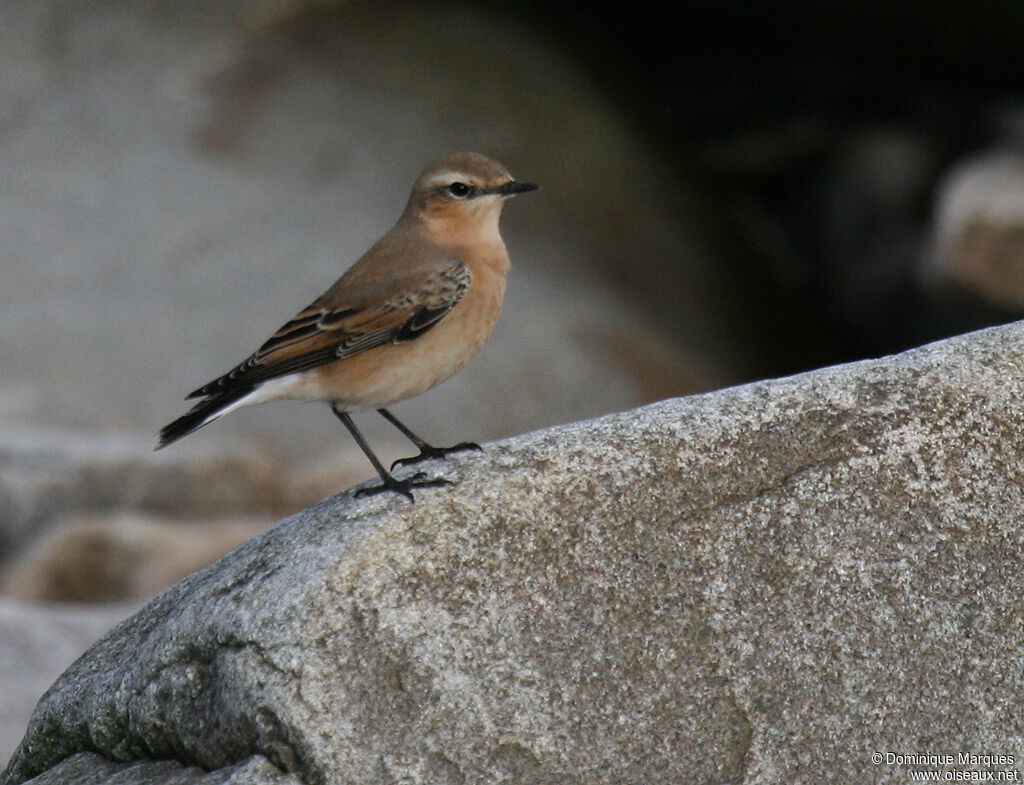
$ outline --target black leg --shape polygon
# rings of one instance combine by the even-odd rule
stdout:
[[[350,432],[354,439],[371,463],[379,475],[382,481],[381,485],[362,488],[356,491],[356,496],[371,495],[387,491],[395,492],[405,496],[413,503],[414,499],[411,489],[417,487],[435,487],[454,484],[446,479],[425,479],[424,473],[419,473],[408,479],[400,480],[392,476],[383,466],[353,422],[349,414],[339,410],[332,406],[332,410]]]
[[[478,444],[470,442],[463,442],[447,448],[440,448],[432,446],[414,433],[385,408],[379,408],[377,412],[405,435],[421,452],[416,456],[396,460],[391,466],[392,470],[401,465],[411,465],[425,460],[437,458],[445,458],[447,454],[468,450],[483,450]]]

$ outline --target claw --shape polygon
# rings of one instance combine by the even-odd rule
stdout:
[[[451,481],[443,478],[427,479],[425,473],[420,472],[410,478],[401,480],[391,477],[383,480],[381,484],[360,488],[355,491],[355,497],[360,497],[374,495],[389,491],[405,496],[413,504],[415,500],[411,490],[415,488],[440,487],[455,484]]]
[[[463,442],[450,447],[443,448],[433,447],[428,445],[422,448],[418,455],[407,458],[396,459],[391,466],[391,471],[400,466],[413,465],[420,462],[439,458],[444,459],[450,454],[463,451],[470,450],[482,451],[482,447],[476,443],[470,442]]]

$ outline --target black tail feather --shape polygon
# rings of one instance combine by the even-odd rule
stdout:
[[[252,392],[252,388],[241,388],[222,392],[204,399],[197,404],[184,415],[161,429],[156,449],[158,450],[185,436],[203,426],[211,416]]]

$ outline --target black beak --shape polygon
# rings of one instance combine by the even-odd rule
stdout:
[[[512,180],[498,187],[497,191],[501,196],[506,197],[535,190],[540,186],[531,182]]]

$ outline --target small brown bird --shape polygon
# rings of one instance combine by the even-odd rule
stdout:
[[[381,484],[361,489],[358,495],[394,491],[414,500],[410,489],[451,484],[448,480],[427,478],[422,472],[400,480],[385,469],[351,419],[349,412],[374,409],[413,442],[420,454],[396,461],[390,469],[480,446],[466,442],[445,449],[432,446],[412,432],[385,407],[433,388],[459,371],[489,338],[501,311],[510,261],[498,227],[504,199],[537,188],[533,183],[515,180],[500,163],[477,153],[457,153],[436,162],[421,172],[400,220],[322,295],[279,330],[253,354],[226,374],[192,392],[186,399],[202,398],[188,413],[161,429],[157,450],[240,407],[281,399],[325,401],[350,432],[380,476]]]

